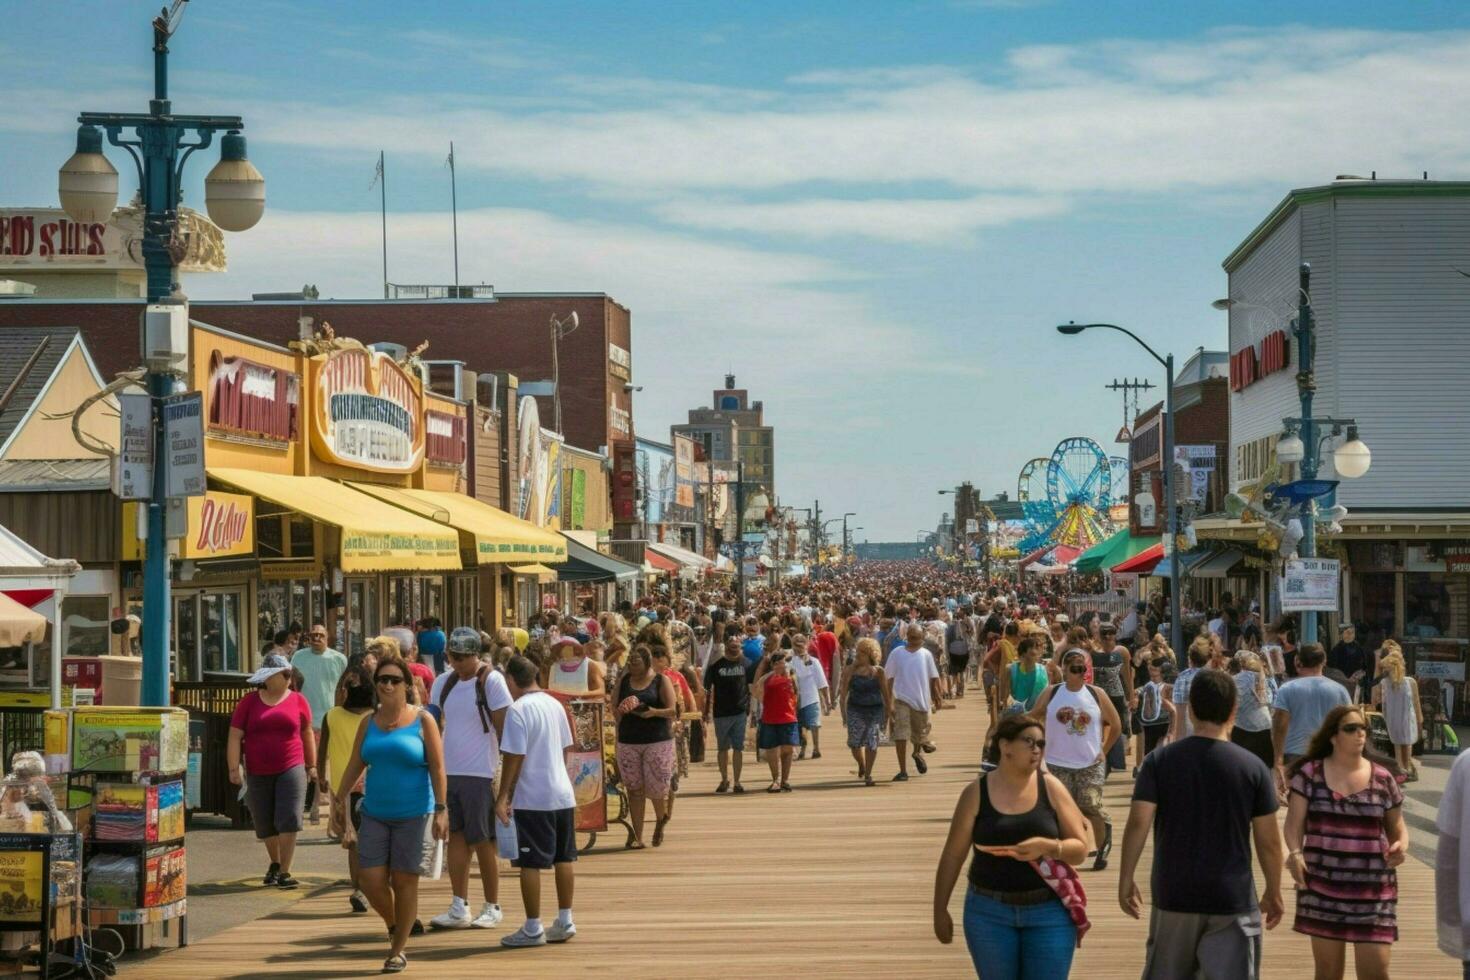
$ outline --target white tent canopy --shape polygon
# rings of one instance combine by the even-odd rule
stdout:
[[[50,591],[51,633],[50,681],[52,708],[60,708],[62,680],[61,655],[61,599],[69,588],[70,580],[81,569],[77,562],[68,559],[58,560],[46,556],[5,527],[0,526],[0,598],[7,599],[7,604],[0,608],[0,617],[10,624],[0,623],[0,645],[29,645],[39,640],[44,633],[37,621],[46,622],[43,615],[4,595],[11,591],[19,592],[41,589]]]

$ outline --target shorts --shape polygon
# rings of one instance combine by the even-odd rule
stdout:
[[[928,740],[930,729],[930,713],[914,707],[900,700],[895,700],[893,704],[893,737],[895,741],[911,741],[922,744]]]
[[[494,797],[493,780],[486,777],[462,775],[447,775],[447,806],[450,833],[461,833],[467,845],[471,846],[494,839],[492,815]]]
[[[819,701],[798,708],[798,723],[801,728],[808,729],[816,729],[821,727],[821,705]]]
[[[349,794],[348,809],[348,813],[351,824],[354,829],[360,831],[362,820],[361,804],[365,794],[353,792]]]
[[[724,751],[731,749],[738,751],[744,751],[746,735],[746,713],[735,715],[713,717],[713,725],[718,751]]]
[[[774,749],[784,746],[796,746],[800,744],[799,724],[795,722],[787,723],[770,723],[760,722],[758,732],[758,747],[762,750]]]
[[[1121,728],[1121,737],[1125,738],[1132,734],[1131,721],[1131,713],[1127,707],[1126,698],[1121,695],[1110,695],[1109,698],[1119,716]]]
[[[435,844],[432,834],[432,814],[393,820],[383,820],[363,811],[358,841],[358,854],[360,867],[366,869],[386,866],[390,871],[424,876],[431,873]]]
[[[657,800],[669,796],[675,765],[675,746],[672,738],[662,741],[650,743],[630,743],[620,742],[616,744],[615,756],[620,780],[629,793],[643,795]]]
[[[964,654],[959,654],[951,653],[948,657],[948,673],[952,676],[963,676],[966,672],[968,668],[970,656],[968,653]]]
[[[1262,922],[1259,908],[1239,913],[1214,915],[1161,910],[1155,906],[1151,911],[1143,979],[1148,980],[1192,976],[1259,978],[1262,954]]]
[[[1064,785],[1084,815],[1100,817],[1106,824],[1111,822],[1102,805],[1106,760],[1101,760],[1083,768],[1067,768],[1048,763],[1046,769]]]
[[[874,750],[878,748],[879,738],[883,727],[885,711],[883,705],[871,706],[849,704],[847,714],[847,744],[849,748],[863,748]]]
[[[992,689],[996,687],[997,683],[997,675],[991,668],[985,668],[982,673],[983,686],[987,689]]]
[[[549,811],[513,809],[519,857],[511,863],[516,867],[527,869],[551,869],[553,865],[574,862],[577,858],[575,834],[576,807]]]
[[[1154,750],[1166,736],[1169,730],[1169,723],[1163,723],[1145,724],[1141,726],[1144,737],[1144,751],[1146,755]]]
[[[246,801],[258,839],[265,839],[286,833],[297,833],[302,829],[307,787],[307,777],[304,765],[297,765],[280,773],[265,775],[246,773]]]

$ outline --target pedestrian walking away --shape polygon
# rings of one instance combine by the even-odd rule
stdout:
[[[513,657],[506,666],[506,680],[514,701],[504,719],[504,768],[495,806],[496,818],[503,827],[514,823],[519,857],[512,863],[518,868],[526,921],[518,930],[501,938],[502,946],[515,948],[567,942],[577,934],[572,912],[574,885],[576,798],[565,760],[574,740],[563,704],[539,688],[537,667],[525,657]],[[544,929],[541,920],[541,871],[553,870],[558,910],[555,921]]]
[[[917,624],[912,624],[905,630],[905,642],[892,650],[884,667],[884,677],[891,709],[890,726],[898,761],[898,773],[893,777],[894,781],[906,781],[910,746],[915,767],[922,776],[929,769],[922,753],[936,751],[930,737],[931,712],[938,709],[942,702],[939,686],[939,672],[932,655],[923,645],[924,630]]]
[[[1118,889],[1119,905],[1129,917],[1140,919],[1144,902],[1134,876],[1151,830],[1155,836],[1151,890],[1152,901],[1143,980],[1177,980],[1189,977],[1256,979],[1260,976],[1262,948],[1261,929],[1274,929],[1282,915],[1282,846],[1276,818],[1278,804],[1270,770],[1255,756],[1227,739],[1235,715],[1237,692],[1234,680],[1222,671],[1206,668],[1193,677],[1188,705],[1192,735],[1157,749],[1146,757],[1137,778],[1123,840]],[[1252,843],[1264,881],[1265,888],[1257,898],[1251,867]]]
[[[348,823],[360,831],[361,816],[360,807],[365,781],[361,776],[344,797],[328,792],[330,779],[339,779],[347,770],[363,718],[374,710],[375,702],[372,669],[361,662],[348,667],[342,677],[343,701],[329,711],[322,727],[320,757],[326,761],[318,776],[319,789],[332,801],[329,817],[329,833],[342,840]],[[360,864],[357,843],[353,841],[345,845],[348,855],[349,879],[352,889],[348,899],[351,910],[359,914],[367,912],[368,904],[360,885]]]

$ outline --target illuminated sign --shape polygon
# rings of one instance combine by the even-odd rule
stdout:
[[[416,470],[425,452],[422,399],[419,386],[409,373],[384,353],[363,348],[348,348],[311,358],[317,394],[312,411],[311,440],[317,455],[325,460],[350,467],[388,473],[407,473]]]
[[[1267,335],[1258,344],[1248,346],[1230,356],[1230,384],[1232,391],[1240,391],[1268,375],[1286,368],[1289,364],[1290,344],[1285,330],[1277,330]]]

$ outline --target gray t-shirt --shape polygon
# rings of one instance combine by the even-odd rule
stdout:
[[[1287,711],[1289,716],[1284,754],[1289,757],[1306,753],[1310,739],[1320,726],[1324,718],[1333,707],[1350,704],[1350,698],[1344,687],[1331,679],[1321,676],[1297,677],[1278,688],[1273,704],[1275,709]]]

